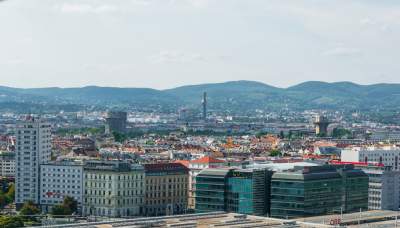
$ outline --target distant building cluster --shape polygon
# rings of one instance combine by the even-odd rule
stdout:
[[[76,131],[66,135],[55,131],[52,124],[43,118],[29,117],[13,125],[13,132],[0,137],[0,174],[3,180],[16,183],[15,202],[18,210],[28,201],[35,203],[45,213],[51,213],[54,206],[62,204],[65,197],[69,196],[76,200],[78,207],[77,215],[85,217],[123,218],[169,216],[195,213],[199,214],[226,213],[278,218],[282,220],[377,210],[399,211],[400,207],[400,145],[395,133],[385,134],[370,131],[358,126],[351,130],[343,129],[336,130],[337,137],[330,137],[332,130],[329,126],[337,124],[323,115],[319,115],[308,122],[309,128],[305,129],[302,125],[286,125],[274,124],[260,133],[258,125],[241,123],[228,125],[211,121],[207,107],[207,94],[203,93],[203,112],[197,113],[182,110],[180,124],[192,118],[197,120],[184,123],[184,129],[164,133],[165,128],[157,129],[160,133],[147,132],[134,138],[115,141],[115,132],[125,136],[134,127],[128,120],[130,115],[126,112],[110,111],[99,125],[106,124],[98,133]],[[208,135],[207,126],[222,130]],[[224,135],[225,128],[229,129],[230,134]],[[252,134],[242,134],[244,129]],[[199,114],[204,121],[198,121]],[[197,135],[197,130],[205,134]]]

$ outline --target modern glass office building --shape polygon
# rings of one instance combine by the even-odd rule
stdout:
[[[226,184],[227,180],[226,178],[230,170],[231,169],[205,169],[198,174],[196,178],[196,198],[195,209],[197,213],[207,212],[222,211],[226,211]]]
[[[200,172],[196,178],[196,212],[206,212],[223,211],[262,216],[266,215],[281,218],[292,218],[331,214],[343,212],[351,212],[368,209],[368,177],[362,170],[354,169],[354,165],[323,165],[321,166],[294,166],[290,169],[273,171],[269,168],[229,169],[207,169]]]
[[[368,210],[369,181],[368,174],[363,171],[359,169],[348,168],[354,165],[342,165],[338,166],[338,170],[342,177],[343,195],[343,200],[342,204],[345,212],[356,212],[362,210]]]
[[[252,172],[249,170],[233,170],[228,178],[227,183],[227,211],[235,212],[243,214],[253,214],[254,210],[253,209],[253,183]]]
[[[272,175],[272,171],[265,169],[240,169],[236,170],[231,170],[228,175],[227,186],[227,211],[232,212],[244,214],[261,215],[265,215],[269,213],[269,201],[270,183],[270,179]]]
[[[340,211],[347,212],[352,212],[362,210],[366,210],[368,206],[368,176],[360,170],[356,170],[353,166],[334,166],[324,165],[326,166],[304,167],[296,167],[293,171],[279,172],[275,173],[272,177],[271,184],[271,217],[291,218],[340,213]]]
[[[260,215],[264,215],[268,214],[269,204],[269,199],[270,179],[272,175],[272,172],[265,169],[208,169],[201,172],[196,178],[196,212],[224,211],[245,214]]]

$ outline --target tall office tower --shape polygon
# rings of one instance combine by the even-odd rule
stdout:
[[[207,94],[205,91],[203,94],[202,106],[203,104],[203,120],[206,120],[207,118]]]
[[[50,161],[51,159],[51,125],[42,120],[29,117],[26,120],[16,124],[16,195],[15,193],[17,208],[20,208],[24,202],[31,201],[34,203],[39,203],[39,189],[40,185],[39,176],[39,166]]]
[[[115,132],[121,133],[125,133],[126,129],[127,119],[127,112],[116,111],[112,111],[108,113],[106,120],[105,133],[108,134]]]

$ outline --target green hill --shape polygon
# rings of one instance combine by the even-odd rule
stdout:
[[[203,92],[207,92],[210,110],[244,113],[252,112],[256,109],[275,110],[286,108],[299,110],[310,109],[331,109],[350,110],[359,109],[363,110],[396,109],[400,104],[400,84],[386,84],[360,85],[349,82],[342,82],[330,83],[314,81],[306,82],[287,88],[278,88],[263,83],[251,81],[229,81],[231,82],[184,86],[166,90],[158,90],[146,88],[123,88],[90,86],[79,88],[40,88],[24,89],[5,87],[0,87],[0,109],[3,103],[12,108],[12,103],[19,103],[18,107],[25,105],[40,105],[44,108],[48,105],[56,106],[77,105],[104,107],[124,107],[128,108],[168,110],[173,111],[181,107],[200,107]]]

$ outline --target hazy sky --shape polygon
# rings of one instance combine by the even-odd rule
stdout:
[[[383,82],[400,82],[400,0],[394,0],[7,0],[0,2],[0,85],[19,87],[39,87],[56,86],[65,87],[91,85],[110,86],[168,88],[180,85],[235,80],[255,80],[282,87],[309,80],[336,81],[352,81],[364,84]]]

